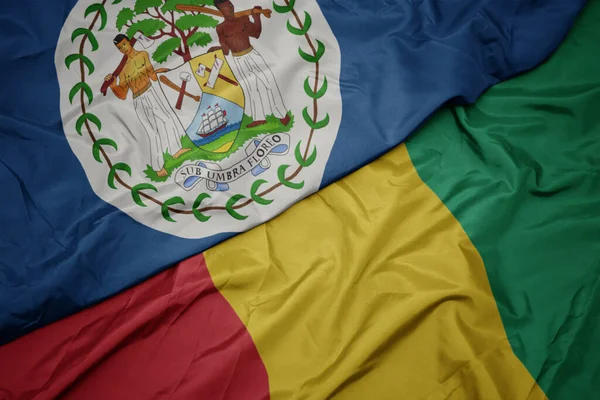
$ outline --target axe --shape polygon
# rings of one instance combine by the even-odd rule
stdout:
[[[112,74],[113,77],[108,81],[104,82],[100,90],[103,95],[106,96],[107,91],[110,85],[116,78],[120,73],[124,67],[127,61],[127,56],[123,55],[121,62]],[[154,40],[150,39],[145,36],[138,30],[130,41],[132,47],[139,42],[143,48],[148,48],[154,44]]]

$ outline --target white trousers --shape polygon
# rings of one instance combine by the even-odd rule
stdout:
[[[261,55],[254,49],[247,54],[240,56],[232,56],[233,62],[236,69],[236,74],[243,87],[246,106],[245,105],[246,113],[252,117],[254,121],[265,120],[266,115],[273,115],[278,118],[284,118],[287,113],[287,110],[273,74]]]
[[[172,155],[178,151],[181,147],[181,139],[185,132],[184,128],[172,109],[163,93],[156,86],[156,84],[152,84],[145,92],[134,99],[134,107],[138,117],[148,136],[150,143],[150,164],[153,169],[157,171],[161,170],[164,164],[163,153],[167,152]]]

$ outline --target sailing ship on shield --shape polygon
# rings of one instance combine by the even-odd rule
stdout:
[[[229,151],[238,135],[244,114],[244,95],[241,87],[220,49],[197,56],[180,66],[162,74],[159,80],[170,103],[175,104],[174,111],[182,123],[191,142],[202,149],[212,153],[225,153]]]
[[[244,93],[220,48],[193,58],[188,62],[161,75],[159,79],[164,88],[163,90],[170,104],[174,104],[174,111],[184,126],[187,136],[194,145],[207,152],[218,155],[229,152],[238,137],[244,115]],[[190,190],[201,181],[206,181],[207,189],[213,191],[229,191],[229,184],[208,177],[190,176],[179,184],[186,190]],[[215,176],[219,176],[222,166],[206,158],[183,166],[195,165],[215,172]],[[266,156],[252,166],[248,172],[255,176],[259,175],[271,167],[270,157]],[[257,151],[260,141],[253,138],[242,152],[247,158]],[[282,143],[269,149],[271,155],[286,155],[290,144]]]
[[[203,119],[200,127],[197,133],[200,136],[204,138],[208,137],[216,133],[220,130],[226,127],[228,122],[227,113],[224,109],[223,111],[217,102],[214,107],[208,106],[208,112],[202,115]]]

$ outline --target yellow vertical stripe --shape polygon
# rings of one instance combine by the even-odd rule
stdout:
[[[301,202],[279,217],[206,252],[207,265],[216,285],[234,308],[252,336],[268,371],[272,399],[471,399],[500,400],[545,399],[544,395],[510,348],[490,289],[482,260],[456,219],[416,174],[404,145],[354,174]]]

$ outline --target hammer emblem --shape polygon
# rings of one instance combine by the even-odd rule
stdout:
[[[187,81],[188,83],[191,79],[191,74],[185,71],[184,71],[180,73],[179,77],[182,81],[177,102],[176,103],[176,108],[177,110],[181,110],[182,105],[184,97],[186,93],[186,89]]]

